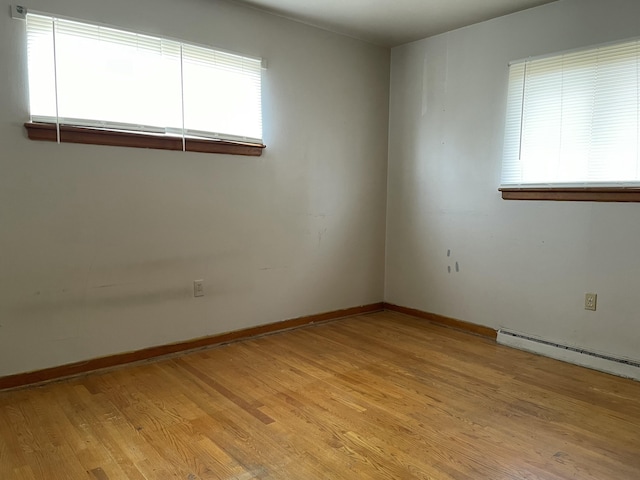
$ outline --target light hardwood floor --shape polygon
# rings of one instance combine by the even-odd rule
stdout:
[[[81,479],[104,480],[127,479],[392,479],[559,479],[640,480],[640,384],[496,345],[493,341],[431,324],[396,313],[385,312],[335,321],[172,358],[36,387],[0,393],[0,479]]]

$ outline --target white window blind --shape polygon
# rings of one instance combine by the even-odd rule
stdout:
[[[166,39],[42,15],[27,14],[27,31],[30,105],[32,121],[125,130],[262,143],[261,78],[261,60]]]
[[[597,186],[640,186],[640,41],[636,40],[510,64],[502,179],[502,187],[533,186],[547,187],[560,186],[576,187]]]

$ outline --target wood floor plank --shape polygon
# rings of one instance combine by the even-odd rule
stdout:
[[[298,329],[170,358],[30,388],[0,393],[0,478],[17,479],[162,480],[168,478],[188,480],[223,479],[421,479],[436,480],[494,479],[515,480],[634,480],[640,478],[640,383],[500,346],[488,339],[471,335],[394,312],[381,312]]]

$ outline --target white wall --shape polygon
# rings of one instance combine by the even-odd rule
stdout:
[[[264,84],[265,155],[255,158],[28,141],[22,124],[29,119],[24,24],[9,17],[10,0],[0,0],[0,251],[0,376],[317,313],[381,301],[383,296],[389,68],[389,50],[228,3],[211,0],[153,0],[86,2],[79,0],[28,0],[28,8],[140,30],[264,57],[269,61]],[[192,280],[205,278],[206,297],[192,298]]]
[[[502,201],[497,190],[500,176],[508,61],[626,38],[640,36],[640,3],[636,0],[564,0],[392,49],[386,273],[385,301],[498,328],[503,326],[514,330],[607,353],[640,359],[640,253],[640,204]],[[584,292],[598,292],[598,312],[583,310]],[[456,260],[461,271],[454,271]]]

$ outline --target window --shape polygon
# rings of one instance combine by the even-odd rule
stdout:
[[[95,25],[29,13],[27,17],[27,37],[31,123],[27,124],[30,138],[84,143],[119,144],[146,147],[259,155],[262,151],[261,60],[171,40]]]
[[[629,201],[640,201],[640,41],[635,40],[547,57],[511,63],[509,70],[509,83],[501,190],[504,198],[529,199]]]

